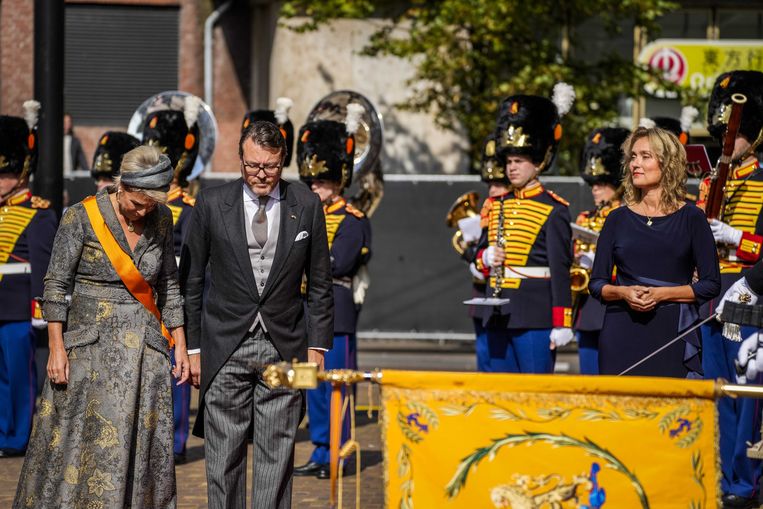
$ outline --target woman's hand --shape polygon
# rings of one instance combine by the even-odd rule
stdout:
[[[652,310],[656,306],[656,302],[653,296],[653,290],[657,289],[641,286],[620,286],[619,290],[622,299],[633,309],[640,312],[647,312]]]
[[[47,374],[51,382],[55,384],[64,385],[68,384],[69,378],[69,363],[67,353],[62,344],[59,346],[55,346],[50,349],[47,365]]]
[[[190,376],[190,362],[185,345],[176,345],[174,349],[175,365],[174,369],[172,371],[173,376],[178,380],[176,385],[180,385],[187,382]]]

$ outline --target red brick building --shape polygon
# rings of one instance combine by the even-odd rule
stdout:
[[[126,130],[132,112],[148,97],[165,90],[182,90],[204,98],[204,23],[215,7],[212,0],[67,0],[65,6],[65,60],[64,109],[74,117],[76,135],[81,139],[87,158],[91,158],[98,138],[106,129]],[[219,136],[213,164],[215,171],[236,171],[238,166],[237,145],[241,120],[248,106],[249,92],[250,43],[248,34],[249,2],[235,2],[220,19],[213,32],[214,80],[216,91],[211,106],[218,122]],[[0,113],[20,115],[22,102],[34,96],[34,0],[3,0],[0,4]],[[235,57],[230,50],[232,44],[238,48]]]

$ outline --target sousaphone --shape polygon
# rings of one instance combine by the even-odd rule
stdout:
[[[203,172],[211,161],[214,151],[218,134],[217,122],[211,108],[200,98],[200,109],[197,121],[199,129],[199,152],[188,180],[194,180]],[[164,91],[145,100],[136,110],[131,117],[128,127],[128,133],[143,141],[143,127],[146,116],[158,110],[173,110],[182,111],[185,98],[193,95],[182,91]]]
[[[380,155],[383,144],[383,123],[382,118],[373,105],[366,97],[354,91],[348,90],[341,90],[329,94],[320,100],[311,110],[307,117],[306,123],[321,120],[331,120],[339,122],[343,122],[346,116],[346,106],[350,103],[358,103],[363,107],[364,111],[361,117],[360,126],[355,134],[355,152],[353,172],[353,181],[357,183],[358,191],[348,200],[356,207],[361,210],[369,217],[373,214],[383,195],[383,174],[380,159]]]

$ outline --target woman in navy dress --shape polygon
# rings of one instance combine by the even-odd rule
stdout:
[[[720,290],[720,276],[714,240],[703,212],[693,205],[685,203],[686,153],[678,138],[673,134],[658,128],[637,128],[623,144],[624,160],[624,200],[627,206],[612,211],[607,218],[599,238],[589,288],[591,295],[607,305],[600,341],[599,369],[601,374],[618,375],[696,323],[698,305],[717,296]],[[684,377],[701,372],[700,341],[697,333],[692,333],[626,373],[630,375]]]

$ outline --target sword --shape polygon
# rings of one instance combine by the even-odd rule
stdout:
[[[661,352],[686,336],[699,328],[703,325],[717,318],[720,318],[720,315],[713,314],[685,331],[667,343],[638,361],[617,375],[617,376],[621,376],[631,371],[648,360]]]

